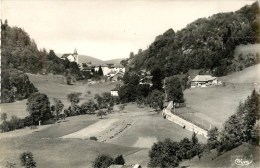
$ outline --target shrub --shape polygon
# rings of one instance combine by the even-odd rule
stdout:
[[[114,160],[114,164],[119,165],[124,165],[125,163],[125,161],[122,155],[118,155]]]
[[[33,154],[31,152],[27,151],[27,152],[22,153],[20,156],[21,165],[26,168],[34,168],[36,167],[36,163],[33,158]]]
[[[104,154],[100,155],[94,160],[92,167],[93,166],[95,168],[107,168],[111,165],[113,164],[113,158],[111,156]]]
[[[96,140],[98,140],[97,137],[93,136],[89,138],[91,139],[90,140],[98,141]]]

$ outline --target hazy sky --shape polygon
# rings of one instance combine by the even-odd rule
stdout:
[[[234,11],[247,4],[251,4],[255,1],[245,0],[200,0],[202,1],[194,0],[183,1],[179,0],[119,0],[71,0],[1,0],[1,9],[2,19],[8,19],[9,25],[23,28],[37,43],[39,48],[54,49],[56,53],[69,53],[74,51],[74,48],[77,48],[79,54],[92,56],[104,60],[116,58],[128,57],[131,51],[136,53],[139,48],[146,49],[149,44],[154,40],[157,35],[161,34],[172,27],[175,31],[185,27],[189,23],[201,17],[207,17],[216,13]]]

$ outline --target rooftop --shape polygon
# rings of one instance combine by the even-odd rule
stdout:
[[[192,80],[193,82],[200,81],[211,81],[217,78],[215,77],[210,76],[212,75],[198,75]]]

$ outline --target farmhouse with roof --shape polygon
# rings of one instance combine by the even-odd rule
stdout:
[[[217,78],[215,77],[210,76],[212,75],[197,75],[191,82],[191,88],[201,87],[205,87],[215,85],[219,84],[218,83]]]
[[[70,61],[71,62],[76,62],[78,65],[78,54],[76,49],[75,49],[73,54],[67,53],[69,54],[63,54],[61,58],[62,59],[66,60],[66,59]]]

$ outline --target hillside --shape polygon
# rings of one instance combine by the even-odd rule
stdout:
[[[238,147],[219,156],[217,156],[217,152],[214,150],[210,152],[212,153],[204,154],[200,161],[197,157],[195,157],[190,161],[184,161],[184,162],[180,164],[180,166],[195,167],[228,167],[235,166],[235,160],[237,156],[239,160],[241,157],[244,160],[252,161],[250,167],[260,167],[260,161],[259,157],[260,153],[260,147],[258,146],[254,146],[250,144],[246,143],[244,143]]]
[[[257,56],[253,54],[253,59],[246,62],[242,59],[237,61],[241,64],[234,63],[235,58],[234,54],[236,46],[244,44],[250,44],[259,43],[259,3],[256,2],[251,5],[245,6],[235,12],[221,13],[215,14],[207,18],[200,18],[189,24],[181,30],[176,32],[172,29],[167,30],[165,33],[156,37],[154,41],[149,47],[148,49],[143,51],[128,59],[128,65],[133,71],[137,71],[143,69],[151,70],[155,67],[160,67],[166,77],[182,73],[186,73],[189,69],[204,69],[205,71],[209,71],[216,76],[223,76],[225,75],[241,69],[240,65],[246,64],[246,67],[250,66],[258,62]]]
[[[238,105],[240,101],[244,101],[251,93],[253,89],[260,90],[260,64],[259,64],[246,68],[243,70],[217,79],[226,83],[224,86],[217,86],[213,87],[201,88],[186,89],[184,92],[184,97],[188,107],[176,109],[178,114],[183,117],[204,126],[209,129],[211,124],[212,127],[216,126],[220,128],[222,127],[224,122],[233,114],[235,113]]]

